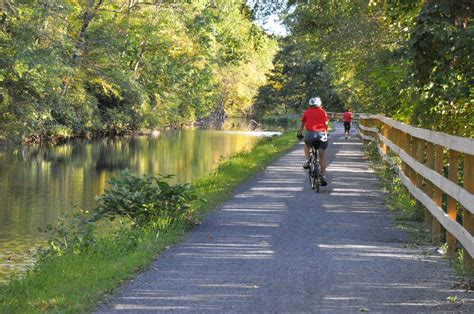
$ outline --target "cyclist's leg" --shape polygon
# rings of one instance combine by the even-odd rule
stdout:
[[[307,168],[309,165],[310,153],[310,148],[314,139],[314,132],[308,131],[306,131],[304,138],[304,143],[305,143],[304,147],[304,151],[306,159],[306,161],[303,166],[305,168]]]
[[[326,156],[326,151],[328,147],[328,141],[323,141],[325,142],[321,142],[319,146],[319,152],[321,167],[321,172],[324,177],[326,174],[327,161]]]
[[[305,142],[304,147],[304,153],[307,161],[309,158],[309,147]]]

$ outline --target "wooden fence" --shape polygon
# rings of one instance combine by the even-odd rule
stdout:
[[[400,179],[425,212],[425,223],[432,236],[433,245],[438,245],[445,230],[448,256],[454,257],[458,246],[463,249],[463,262],[466,269],[473,271],[474,267],[474,176],[474,139],[453,136],[411,126],[380,115],[360,115],[359,131],[363,140],[376,142],[381,155],[397,169]],[[399,157],[401,165],[395,162],[393,157]]]

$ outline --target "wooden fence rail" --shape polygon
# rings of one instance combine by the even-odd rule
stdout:
[[[402,182],[416,200],[419,207],[425,211],[425,225],[432,234],[432,243],[439,246],[443,227],[446,233],[447,253],[450,257],[454,257],[458,245],[463,251],[463,262],[466,269],[473,271],[474,267],[474,139],[453,136],[442,133],[414,127],[380,115],[360,115],[359,126],[360,134],[363,140],[377,143],[380,155],[395,167]],[[398,157],[400,164],[395,161]]]

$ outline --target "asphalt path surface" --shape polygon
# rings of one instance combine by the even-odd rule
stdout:
[[[361,140],[354,136],[346,140],[341,125],[337,124],[330,136],[328,178],[329,184],[318,194],[310,189],[306,171],[301,168],[304,160],[302,143],[239,188],[233,198],[211,213],[199,227],[192,231],[184,241],[161,254],[147,270],[123,285],[116,294],[96,309],[96,313],[122,312],[126,313],[147,312],[240,312],[251,313],[270,312],[274,313],[351,312],[474,312],[473,294],[455,287],[459,280],[449,262],[438,255],[433,247],[414,247],[407,243],[408,237],[405,232],[396,228],[391,214],[384,204],[384,194],[379,187],[377,179],[365,157]]]

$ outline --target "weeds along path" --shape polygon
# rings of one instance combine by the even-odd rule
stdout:
[[[438,256],[434,248],[411,248],[406,244],[407,235],[392,224],[393,218],[384,204],[384,193],[380,190],[376,176],[370,169],[359,138],[344,139],[342,125],[336,124],[330,138],[328,175],[329,185],[321,188],[321,193],[317,194],[310,190],[305,170],[302,169],[303,149],[302,143],[238,189],[234,197],[207,217],[204,223],[190,233],[185,241],[161,254],[148,270],[129,282],[107,303],[97,309],[97,313],[116,312],[164,311],[203,312],[340,312],[375,311],[379,312],[474,311],[473,298],[461,290],[454,290],[456,278],[447,261]]]

